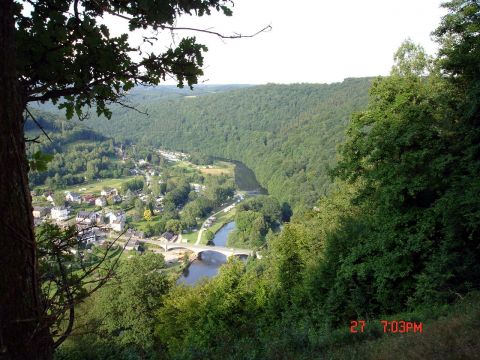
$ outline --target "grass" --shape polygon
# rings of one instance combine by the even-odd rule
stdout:
[[[82,184],[69,188],[65,189],[65,191],[71,191],[81,193],[100,193],[103,188],[106,187],[116,188],[119,190],[122,184],[130,180],[135,178],[135,176],[128,176],[130,177],[117,178],[105,179],[101,179]],[[84,187],[86,190],[81,191]]]
[[[149,225],[152,226],[156,225],[160,220],[160,216],[158,215],[153,215],[151,221],[148,221],[144,219],[143,218],[137,221],[133,221],[129,224],[137,230],[142,231],[146,231],[146,230]]]
[[[188,172],[193,172],[197,171],[197,166],[189,162],[185,161],[182,160],[175,163],[174,167],[188,170]]]
[[[201,168],[200,171],[202,174],[217,175],[222,175],[224,174],[233,177],[235,169],[235,165],[232,163],[227,162],[223,161],[215,161],[213,165],[212,164],[210,168]]]
[[[191,232],[186,234],[182,234],[182,239],[186,239],[188,243],[195,243],[197,239],[198,235],[198,231],[194,232]]]
[[[234,218],[236,213],[236,209],[235,208],[230,211],[226,213],[222,212],[216,216],[216,222],[208,229],[211,231],[215,234],[216,233],[226,224],[229,222],[233,221]]]
[[[229,169],[219,168],[202,168],[200,170],[202,174],[213,175],[217,175],[215,176],[222,175],[231,175],[231,171]]]

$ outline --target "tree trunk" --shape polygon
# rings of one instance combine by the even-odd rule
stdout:
[[[0,359],[51,359],[53,354],[53,342],[45,321],[38,280],[36,252],[30,191],[28,185],[28,163],[26,158],[23,125],[24,98],[16,76],[15,59],[15,27],[13,15],[13,0],[1,0],[0,5]]]

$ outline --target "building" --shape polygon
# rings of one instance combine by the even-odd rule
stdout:
[[[121,196],[117,194],[118,195],[113,195],[111,201],[112,199],[112,203],[114,204],[117,204],[122,202],[122,200]]]
[[[51,215],[52,219],[57,220],[66,220],[68,217],[69,213],[68,209],[63,206],[59,206],[61,207],[53,207],[51,210]]]
[[[125,228],[125,221],[117,220],[110,223],[111,229],[116,232],[123,232]]]
[[[98,220],[98,216],[95,212],[83,211],[79,211],[76,217],[76,221],[77,227],[81,228],[92,227],[96,224]]]
[[[74,202],[80,204],[82,201],[81,197],[78,193],[72,192],[67,192],[66,196],[66,200],[70,202]]]
[[[106,198],[102,196],[102,197],[97,198],[95,201],[95,205],[98,206],[103,207],[107,205],[107,203]]]
[[[33,211],[33,217],[36,218],[41,218],[45,216],[49,213],[50,209],[49,207],[34,206]]]
[[[112,188],[108,187],[102,190],[100,194],[103,196],[107,197],[109,196],[118,195],[118,190],[116,188]]]
[[[207,188],[203,185],[195,183],[190,183],[190,187],[197,193],[198,193],[206,189]]]
[[[145,237],[145,236],[144,232],[140,231],[136,231],[132,229],[128,229],[126,233],[126,236],[133,237],[131,238],[144,239]]]
[[[109,220],[109,222],[111,229],[117,232],[123,232],[125,228],[126,216],[125,212],[123,211],[118,211],[116,212],[111,212],[106,215],[106,216]]]
[[[130,238],[125,246],[125,250],[126,250],[133,251],[131,250],[138,251],[140,246],[140,245],[139,241],[132,238]]]
[[[177,235],[170,232],[164,232],[161,236],[160,240],[166,241],[169,242],[174,242],[176,241],[178,237]]]
[[[82,197],[82,202],[86,203],[90,205],[95,205],[95,200],[96,200],[95,196],[91,194],[87,194]]]
[[[85,243],[83,244],[88,244],[95,243],[97,240],[97,234],[91,229],[87,230],[86,230],[79,232],[78,237],[78,239],[79,241]]]
[[[119,210],[121,211],[110,212],[105,215],[106,218],[108,218],[108,222],[110,223],[114,221],[121,220],[125,221],[126,219],[126,215],[124,211],[123,210]]]

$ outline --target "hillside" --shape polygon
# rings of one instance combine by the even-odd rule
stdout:
[[[61,187],[83,183],[87,179],[114,177],[122,174],[123,168],[118,165],[113,140],[87,127],[78,121],[67,121],[62,116],[49,112],[36,110],[33,113],[37,122],[48,135],[48,139],[39,128],[29,117],[24,126],[26,138],[30,140],[27,150],[30,158],[39,151],[44,154],[54,155],[52,160],[44,171],[33,171],[28,174],[31,186],[45,185],[50,188]]]
[[[335,163],[336,146],[344,140],[344,132],[352,113],[366,107],[371,78],[347,79],[343,83],[325,84],[264,85],[231,90],[194,97],[177,97],[153,90],[141,97],[137,92],[131,101],[141,110],[147,109],[149,116],[131,110],[115,108],[111,120],[92,118],[86,122],[94,129],[117,140],[130,141],[189,152],[198,151],[206,154],[241,161],[254,170],[261,184],[281,200],[296,206],[304,205],[311,206],[329,189],[330,181],[327,168]]]

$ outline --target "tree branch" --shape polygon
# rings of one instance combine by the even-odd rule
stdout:
[[[31,113],[27,107],[25,107],[25,109],[28,114],[37,126],[43,133],[48,139],[50,142],[54,142],[52,140],[43,128],[39,123],[34,117]]]
[[[202,29],[187,27],[178,27],[166,26],[162,25],[161,28],[163,29],[167,29],[172,31],[181,30],[185,30],[205,33],[217,36],[223,39],[232,39],[247,38],[251,38],[256,36],[264,32],[268,32],[272,30],[272,26],[268,25],[263,28],[252,34],[247,35],[243,35],[239,33],[234,33],[234,35],[225,35],[221,33],[213,31],[206,29]]]
[[[217,36],[223,39],[232,39],[247,38],[251,38],[256,36],[261,33],[271,31],[273,26],[268,25],[254,33],[248,35],[244,35],[237,33],[233,35],[225,35],[221,33],[213,31],[206,29],[202,29],[187,27],[178,27],[161,25],[160,28],[163,29],[167,29],[172,31],[181,30],[185,30],[205,33]],[[105,9],[106,12],[112,15],[130,21],[134,19],[116,12],[106,9]]]

